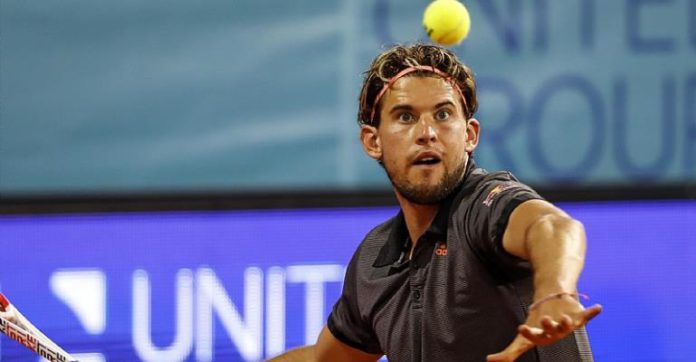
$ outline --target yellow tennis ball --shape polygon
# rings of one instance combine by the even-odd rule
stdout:
[[[435,0],[429,4],[425,10],[423,18],[423,25],[427,34],[434,42],[448,46],[458,44],[467,37],[471,26],[469,13],[465,6],[460,2],[456,0]]]

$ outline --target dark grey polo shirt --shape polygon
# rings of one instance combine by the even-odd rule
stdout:
[[[434,221],[418,242],[411,261],[407,256],[411,245],[402,213],[373,229],[362,242],[349,264],[342,293],[326,323],[333,335],[345,344],[366,352],[386,354],[390,362],[423,361],[485,361],[486,355],[501,351],[512,341],[520,324],[524,322],[533,294],[532,271],[528,262],[515,257],[503,250],[502,237],[511,212],[524,201],[541,197],[530,188],[518,182],[509,172],[489,173],[475,166],[471,159],[463,182],[442,205]],[[523,362],[572,361],[593,361],[585,330],[581,329],[553,346],[535,348],[517,360]]]

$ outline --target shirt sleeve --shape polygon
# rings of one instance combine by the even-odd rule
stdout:
[[[335,304],[328,318],[327,323],[328,328],[336,339],[349,346],[368,353],[379,354],[383,353],[371,326],[360,313],[357,293],[358,289],[357,284],[358,283],[357,266],[358,256],[360,251],[358,250],[349,264],[347,269],[341,296]]]
[[[531,267],[528,262],[513,255],[504,250],[502,243],[503,236],[508,224],[509,218],[513,210],[525,201],[543,198],[527,185],[520,183],[510,172],[501,172],[490,175],[477,187],[464,219],[464,230],[466,230],[467,240],[473,249],[487,261],[493,264],[498,269],[502,271],[517,271],[521,270],[530,271]]]

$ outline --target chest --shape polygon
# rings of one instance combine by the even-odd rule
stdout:
[[[464,353],[469,356],[483,357],[500,346],[500,340],[506,341],[513,337],[516,326],[524,318],[516,301],[514,288],[500,282],[484,263],[459,240],[435,240],[417,246],[411,260],[374,270],[369,280],[363,280],[363,287],[373,290],[360,300],[361,311],[369,311],[370,315],[365,317],[369,319],[381,346],[391,361],[421,361],[423,356],[445,360],[452,360]]]

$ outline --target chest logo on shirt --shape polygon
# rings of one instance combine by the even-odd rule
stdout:
[[[500,184],[493,188],[489,193],[483,203],[486,207],[490,207],[492,204],[496,196],[500,194],[502,192],[508,189],[513,187],[516,183],[509,181]]]
[[[435,250],[435,254],[438,256],[446,256],[447,254],[447,244],[445,243],[438,243]]]

